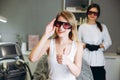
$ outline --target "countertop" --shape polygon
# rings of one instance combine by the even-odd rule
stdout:
[[[111,59],[109,58],[114,59],[120,59],[120,55],[117,55],[117,53],[111,52],[107,52],[105,53],[104,54],[106,59]],[[23,53],[24,56],[28,56],[30,53],[30,51],[26,51]]]
[[[120,55],[116,54],[118,53],[111,52],[107,52],[109,53],[104,53],[106,59],[111,59],[109,58],[114,59],[120,59]]]

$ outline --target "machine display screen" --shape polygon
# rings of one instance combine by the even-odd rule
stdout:
[[[0,45],[0,58],[9,58],[17,56],[16,48],[15,45]]]

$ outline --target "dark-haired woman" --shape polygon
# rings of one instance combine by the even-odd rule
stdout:
[[[105,62],[103,51],[104,51],[111,46],[112,42],[107,28],[106,25],[99,22],[97,20],[100,15],[100,8],[98,4],[92,4],[88,7],[87,12],[87,23],[83,23],[82,26],[81,24],[78,30],[78,35],[79,41],[83,42],[84,44],[84,51],[83,58],[87,61],[91,68],[93,74],[94,80],[106,80],[106,76],[105,78],[106,73],[104,68]]]

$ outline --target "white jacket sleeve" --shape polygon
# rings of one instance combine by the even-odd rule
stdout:
[[[105,50],[109,48],[112,44],[112,41],[110,35],[106,26],[107,25],[102,25],[103,27],[103,42],[104,48]]]

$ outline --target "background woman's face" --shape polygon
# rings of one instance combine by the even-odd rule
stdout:
[[[98,16],[98,12],[97,8],[91,8],[88,12],[88,19],[93,21],[97,21],[96,20]]]

